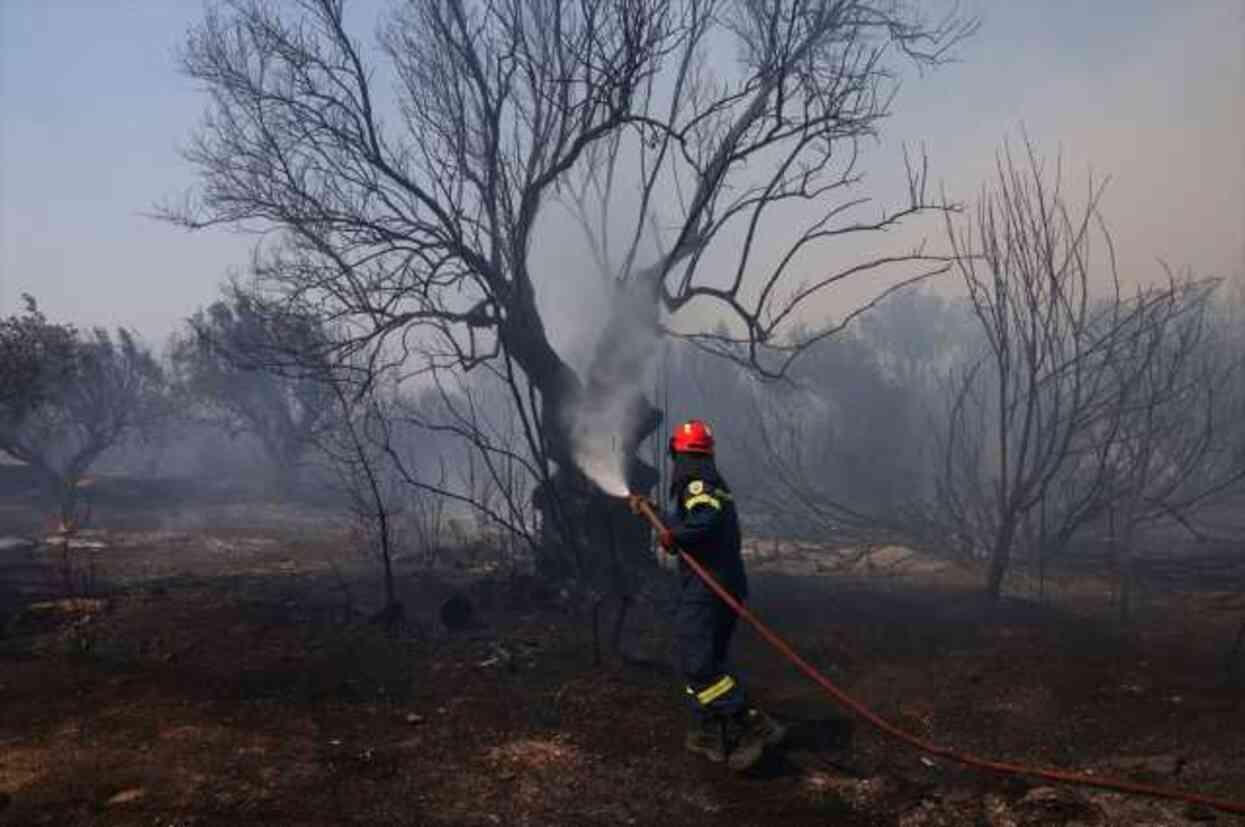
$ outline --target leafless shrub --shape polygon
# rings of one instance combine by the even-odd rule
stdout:
[[[944,527],[937,541],[961,546],[965,554],[988,561],[985,588],[996,599],[1018,543],[1042,557],[1066,549],[1074,536],[1099,520],[1108,519],[1123,583],[1128,583],[1128,558],[1138,525],[1163,517],[1187,523],[1198,505],[1238,481],[1242,472],[1221,445],[1222,431],[1216,427],[1214,397],[1226,365],[1204,346],[1206,301],[1214,285],[1176,279],[1126,295],[1120,289],[1110,237],[1097,209],[1103,188],[1091,183],[1084,208],[1074,213],[1062,191],[1059,165],[1050,173],[1030,143],[1019,163],[1007,150],[1000,156],[996,184],[983,192],[974,217],[958,228],[948,223],[958,267],[987,345],[982,356],[953,373],[943,443],[943,469],[930,525]],[[1106,276],[1106,294],[1093,295],[1095,275]],[[1105,251],[1105,262],[1096,270],[1093,252]]]

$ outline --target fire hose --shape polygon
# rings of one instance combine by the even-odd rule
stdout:
[[[703,565],[684,550],[675,547],[678,557],[721,599],[740,617],[749,623],[773,647],[805,675],[817,684],[840,705],[881,732],[919,751],[969,767],[993,773],[1023,776],[1059,783],[1090,787],[1128,794],[1188,802],[1235,814],[1245,814],[1245,801],[1234,801],[1216,798],[1182,790],[1088,775],[1083,773],[990,760],[939,745],[903,730],[883,718],[839,688],[820,671],[809,663],[719,583]],[[630,497],[632,508],[646,519],[659,534],[668,530],[647,499],[640,497]]]

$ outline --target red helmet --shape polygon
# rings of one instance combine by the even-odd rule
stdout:
[[[712,455],[714,451],[714,438],[708,425],[702,421],[693,419],[688,421],[676,428],[670,439],[670,452],[675,453],[691,453]]]

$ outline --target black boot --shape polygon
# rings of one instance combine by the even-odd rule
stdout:
[[[725,733],[726,723],[723,719],[717,716],[706,716],[693,722],[689,726],[685,740],[685,747],[689,752],[702,755],[712,762],[721,763],[727,759],[727,753]]]
[[[750,714],[751,710],[744,710],[731,718],[727,725],[727,743],[729,748],[728,765],[732,770],[743,771],[755,766],[761,760],[766,744],[767,729],[761,717]]]
[[[761,728],[766,746],[777,746],[785,740],[788,730],[786,725],[782,724],[756,707],[752,707],[747,710],[747,714],[755,721],[755,725]]]

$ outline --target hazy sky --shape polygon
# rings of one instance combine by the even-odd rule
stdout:
[[[977,1],[985,20],[978,37],[961,49],[962,62],[907,85],[898,100],[887,143],[874,159],[898,158],[897,141],[925,142],[936,175],[956,197],[970,197],[989,170],[1000,139],[1024,125],[1043,151],[1062,147],[1068,175],[1080,177],[1088,165],[1114,179],[1104,206],[1127,270],[1135,280],[1146,280],[1158,256],[1207,276],[1245,273],[1245,5],[1239,0],[1192,0],[1188,4],[1134,0]],[[252,239],[219,231],[190,234],[143,216],[155,202],[182,192],[194,176],[176,152],[193,128],[205,101],[177,71],[174,55],[187,29],[203,12],[200,0],[117,1],[3,0],[0,4],[0,316],[16,311],[22,291],[34,293],[50,316],[82,324],[127,325],[158,341],[197,306],[211,300],[228,269],[245,267]],[[877,168],[877,185],[893,180],[894,164]]]

